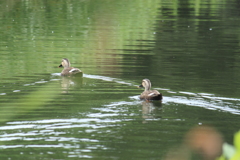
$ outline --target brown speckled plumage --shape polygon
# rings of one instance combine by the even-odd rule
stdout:
[[[61,76],[69,76],[79,74],[81,73],[82,75],[82,71],[80,69],[72,67],[70,67],[70,62],[67,58],[63,58],[61,64],[60,63],[59,67],[64,67],[64,68],[61,73]]]
[[[151,88],[151,83],[149,79],[144,79],[143,78],[142,83],[139,87],[143,87],[145,88],[144,92],[141,93],[140,98],[142,100],[162,100],[162,94],[160,93],[156,90],[150,90]]]

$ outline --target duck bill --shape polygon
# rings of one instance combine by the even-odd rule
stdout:
[[[139,85],[138,88],[143,88],[143,85]]]
[[[59,67],[63,67],[61,63],[58,67],[61,68]]]

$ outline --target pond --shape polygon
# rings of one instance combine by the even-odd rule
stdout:
[[[48,1],[44,0],[34,1],[22,1],[4,1],[0,3],[1,22],[0,59],[1,66],[0,75],[0,123],[0,141],[1,159],[142,159],[163,159],[172,148],[180,146],[187,132],[195,126],[208,125],[213,127],[223,135],[225,141],[232,144],[233,134],[239,130],[240,114],[240,54],[240,31],[239,4],[235,1],[230,0],[218,1],[188,1],[136,0],[126,1],[96,0]],[[163,94],[162,102],[148,102],[139,100],[139,96],[143,91],[139,86],[144,78],[151,79],[152,87]],[[62,58],[68,58],[73,66],[79,68],[83,71],[83,77],[74,78],[59,76],[62,69],[58,67],[61,62]]]

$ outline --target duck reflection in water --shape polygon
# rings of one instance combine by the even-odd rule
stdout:
[[[162,104],[161,101],[150,101],[152,102],[146,101],[142,101],[142,118],[146,119],[150,119],[161,118],[162,114],[162,106],[161,108]]]
[[[81,89],[83,82],[83,81],[82,77],[69,77],[63,76],[61,79],[61,83],[62,93],[69,93],[70,88],[72,88],[75,87],[73,88],[80,87]]]
[[[141,100],[145,100],[149,101],[154,100],[162,100],[162,94],[160,93],[156,90],[150,90],[151,88],[151,83],[149,79],[144,79],[143,78],[142,83],[139,87],[143,87],[145,88],[144,92],[141,93],[140,98]]]

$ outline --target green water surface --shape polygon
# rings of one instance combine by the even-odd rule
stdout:
[[[223,136],[225,142],[232,143],[233,134],[239,130],[240,115],[240,62],[240,31],[239,4],[233,0],[213,1],[201,1],[127,0],[114,1],[110,0],[33,0],[11,1],[0,1],[0,20],[1,24],[0,37],[0,65],[0,159],[22,160],[35,159],[53,160],[54,159],[162,159],[170,149],[182,143],[182,139],[187,131],[197,125],[207,124],[215,127]],[[152,87],[160,91],[163,95],[162,103],[151,103],[140,101],[138,97],[143,90],[138,88],[143,78],[149,78],[152,83]],[[73,66],[81,69],[84,73],[82,78],[60,77],[61,68],[58,68],[62,58],[68,58]]]

